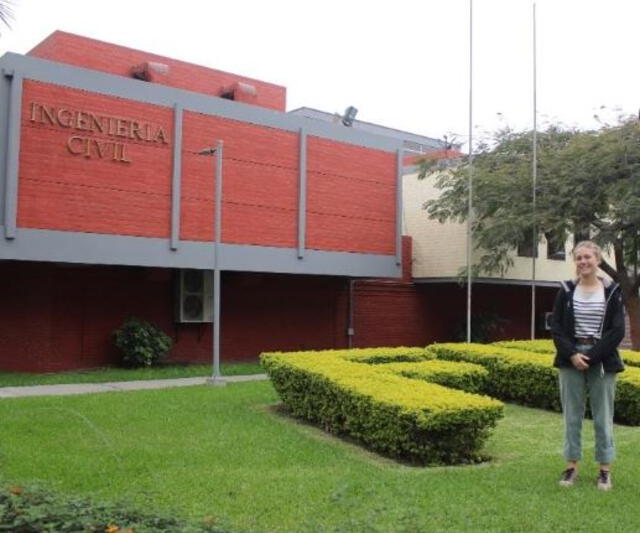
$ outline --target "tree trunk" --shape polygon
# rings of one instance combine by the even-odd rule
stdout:
[[[630,333],[631,342],[633,350],[640,350],[640,296],[636,291],[635,293],[626,295],[624,303],[629,317]]]

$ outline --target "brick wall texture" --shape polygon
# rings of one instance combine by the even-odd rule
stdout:
[[[286,110],[286,89],[281,86],[177,60],[60,31],[56,31],[30,51],[29,55],[58,62],[130,78],[132,67],[148,62],[156,62],[168,66],[168,73],[157,76],[152,82],[214,96],[221,96],[225,89],[233,87],[239,82],[253,86],[257,92],[254,98],[244,98],[246,103],[281,111]]]
[[[167,269],[122,267],[55,265],[43,263],[0,262],[0,291],[4,297],[0,310],[0,370],[38,372],[97,367],[117,363],[119,359],[110,334],[129,317],[136,316],[155,323],[175,341],[169,359],[179,362],[210,362],[212,355],[211,324],[177,324],[174,320],[174,272]],[[222,313],[221,358],[225,362],[255,360],[261,351],[336,348],[348,346],[347,330],[349,322],[349,282],[347,278],[224,272],[222,278]],[[361,280],[353,283],[354,347],[416,345],[453,340],[464,331],[466,290],[455,284],[417,285],[401,280]],[[529,290],[525,287],[478,286],[474,289],[475,313],[500,319],[492,339],[526,338],[528,334]],[[538,290],[539,311],[550,310],[555,290]]]
[[[170,233],[174,117],[172,109],[28,80],[24,85],[19,184],[18,227],[167,238]],[[214,161],[197,153],[220,138],[224,141],[222,238],[224,242],[295,248],[297,241],[300,141],[297,133],[186,111],[183,116],[180,238],[200,242],[214,239]],[[395,251],[396,185],[395,154],[314,137],[307,138],[307,246],[312,249],[393,255]],[[80,111],[99,117],[124,117],[123,130],[148,126],[151,132],[163,132],[161,141],[148,141],[142,133],[125,136],[74,126],[70,117]]]

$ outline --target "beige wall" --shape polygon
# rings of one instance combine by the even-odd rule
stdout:
[[[426,200],[437,198],[439,192],[433,185],[434,179],[417,180],[417,172],[403,176],[403,234],[413,237],[413,278],[447,278],[456,277],[460,269],[466,265],[466,247],[467,229],[466,224],[448,223],[442,224],[428,217],[422,206]],[[543,238],[539,246],[536,264],[536,279],[540,281],[557,281],[573,277],[575,273],[570,253],[573,244],[570,240],[565,245],[566,259],[563,261],[547,259],[546,240]],[[514,265],[505,273],[504,278],[512,280],[531,280],[532,262],[531,258],[517,257],[514,249],[513,256]],[[489,276],[483,275],[483,277],[501,278],[497,275]]]

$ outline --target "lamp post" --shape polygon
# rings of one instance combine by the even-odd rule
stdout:
[[[214,170],[214,192],[215,196],[214,211],[214,249],[213,282],[213,363],[212,376],[206,381],[211,385],[225,385],[226,383],[220,373],[220,310],[221,306],[220,281],[220,250],[222,214],[222,171],[223,141],[219,139],[214,147],[206,148],[198,152],[201,155],[205,155],[216,156]]]

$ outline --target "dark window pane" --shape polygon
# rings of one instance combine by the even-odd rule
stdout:
[[[565,261],[565,242],[564,235],[559,235],[552,232],[549,232],[545,234],[547,242],[547,258],[553,260],[558,260]]]

